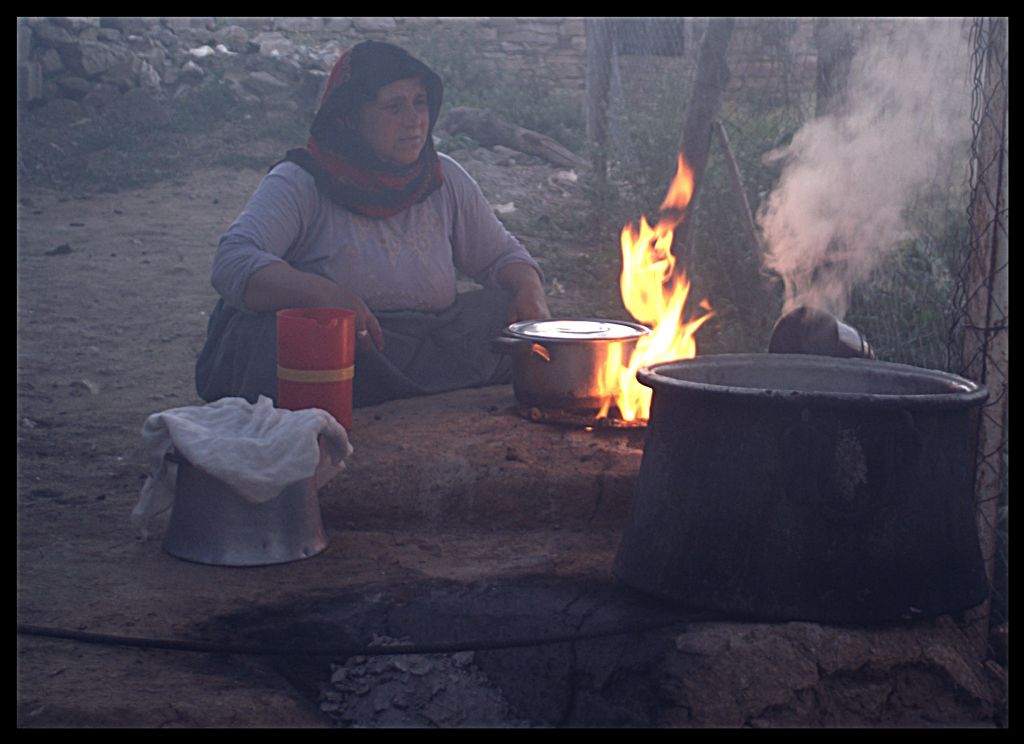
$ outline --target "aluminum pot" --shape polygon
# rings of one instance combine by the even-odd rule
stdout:
[[[879,622],[954,612],[980,604],[988,590],[974,519],[972,423],[988,394],[983,387],[952,374],[879,361],[787,354],[714,355],[642,368],[637,379],[653,389],[651,412],[632,511],[615,562],[615,574],[630,586],[688,605],[756,619],[831,622]]]
[[[513,389],[517,401],[524,406],[585,412],[599,409],[608,396],[607,387],[600,378],[608,355],[622,364],[627,364],[639,339],[652,331],[639,323],[589,318],[578,319],[554,319],[514,323],[507,328],[504,335],[492,341],[492,351],[512,356]]]
[[[226,566],[257,566],[291,562],[311,557],[325,550],[330,541],[324,531],[314,478],[292,484],[275,497],[263,503],[252,503],[220,480],[211,476],[176,453],[170,453],[167,458],[177,466],[175,499],[163,545],[164,551],[178,558],[204,564]]]

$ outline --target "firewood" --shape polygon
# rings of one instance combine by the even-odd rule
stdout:
[[[535,131],[524,128],[509,122],[491,110],[468,107],[457,107],[449,110],[443,122],[449,134],[466,134],[484,147],[500,145],[528,154],[537,156],[559,167],[572,168],[581,168],[585,166],[585,161],[553,139]]]

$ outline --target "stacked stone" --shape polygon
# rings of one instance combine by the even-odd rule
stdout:
[[[69,115],[94,113],[129,100],[136,109],[140,103],[176,98],[213,75],[232,85],[243,98],[275,101],[295,107],[303,95],[311,98],[319,89],[338,50],[312,49],[291,42],[279,32],[254,30],[238,24],[226,24],[210,18],[106,18],[19,18],[18,22],[18,101],[31,105],[54,104],[55,111]]]
[[[35,107],[55,103],[54,112],[82,116],[117,105],[126,96],[135,103],[176,98],[212,76],[229,83],[241,98],[292,108],[311,106],[340,50],[362,39],[381,39],[413,47],[439,25],[463,27],[481,58],[513,72],[529,68],[582,100],[585,76],[585,37],[582,19],[548,18],[478,18],[322,17],[300,18],[233,17],[26,17],[18,19],[18,101]]]
[[[733,95],[786,93],[814,91],[817,58],[812,18],[775,19],[743,19],[737,25],[730,43],[729,65],[731,75],[729,89]]]

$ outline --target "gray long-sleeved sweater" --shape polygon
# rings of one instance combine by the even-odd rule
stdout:
[[[477,184],[462,167],[446,155],[440,155],[444,184],[426,199],[387,219],[366,218],[336,205],[318,191],[312,176],[293,162],[279,163],[262,181],[241,214],[220,239],[210,279],[227,303],[245,310],[243,297],[250,275],[268,264],[283,260],[300,270],[319,274],[360,295],[371,310],[402,310],[441,311],[456,300],[456,269],[485,286],[496,286],[496,272],[508,263],[523,262],[541,270],[520,242],[503,227]]]

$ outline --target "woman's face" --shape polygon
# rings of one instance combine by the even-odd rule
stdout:
[[[382,87],[374,100],[364,105],[358,115],[357,127],[380,160],[403,165],[409,165],[416,161],[425,143],[429,128],[429,112],[427,92],[419,78],[409,78],[396,81]]]

